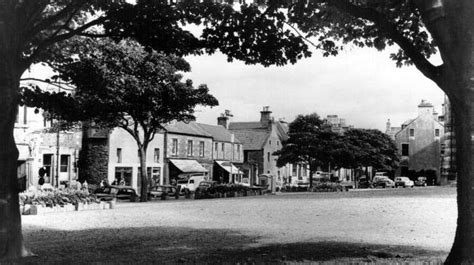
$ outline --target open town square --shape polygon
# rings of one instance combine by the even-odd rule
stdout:
[[[353,190],[348,192],[320,193],[277,193],[273,195],[194,200],[184,199],[157,200],[146,203],[118,202],[114,209],[28,215],[23,217],[24,235],[28,246],[37,256],[23,260],[29,264],[67,264],[79,261],[84,264],[103,263],[214,264],[310,264],[361,264],[373,262],[383,264],[441,264],[449,251],[453,241],[456,224],[455,188],[428,187],[391,189]]]

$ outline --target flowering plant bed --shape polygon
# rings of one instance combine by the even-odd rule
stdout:
[[[32,215],[56,212],[76,211],[89,210],[110,209],[114,207],[111,202],[102,202],[94,195],[85,190],[73,190],[65,189],[67,190],[30,191],[19,194],[20,202],[20,212],[25,215]]]
[[[318,183],[315,183],[313,186],[311,191],[316,192],[334,192],[343,191],[343,187],[341,184],[333,182],[322,182]]]

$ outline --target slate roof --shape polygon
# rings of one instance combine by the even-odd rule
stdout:
[[[231,122],[233,123],[229,123],[229,130],[240,130],[257,129],[267,129],[267,126],[264,126],[260,123],[262,122]]]
[[[164,126],[166,131],[170,133],[183,134],[187,135],[191,135],[211,138],[213,136],[212,135],[199,126],[197,123],[193,122],[186,123],[184,122],[174,122]]]
[[[235,137],[239,139],[243,144],[243,149],[246,150],[258,150],[262,149],[265,143],[269,136],[269,131],[266,129],[242,129],[238,130],[231,130],[235,135]]]
[[[280,122],[273,122],[271,127],[265,126],[258,122],[233,122],[229,124],[229,130],[235,134],[235,137],[239,139],[243,144],[244,150],[261,150],[264,146],[269,137],[271,132],[271,128],[275,128],[279,137],[283,141],[287,140],[287,128]]]
[[[224,142],[232,142],[232,133],[221,125],[210,125],[206,124],[196,123],[196,125],[200,127],[214,138],[215,141]],[[237,137],[234,137],[234,142],[236,143],[240,143],[240,142]]]

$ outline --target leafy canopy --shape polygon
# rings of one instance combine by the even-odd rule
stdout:
[[[132,119],[136,125],[156,131],[162,124],[174,120],[193,120],[194,107],[197,105],[214,106],[218,104],[217,100],[208,93],[208,88],[204,84],[195,89],[191,80],[182,81],[182,72],[190,71],[190,66],[183,58],[147,50],[136,42],[128,39],[118,42],[107,39],[90,40],[74,39],[69,43],[83,43],[89,49],[88,53],[71,54],[76,59],[57,64],[58,78],[76,86],[74,96],[65,96],[60,93],[45,93],[38,89],[34,91],[25,90],[24,95],[25,104],[43,108],[51,112],[56,113],[66,120],[92,120],[113,127],[117,126],[128,127]]]

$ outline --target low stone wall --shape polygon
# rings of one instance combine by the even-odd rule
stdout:
[[[50,213],[61,212],[86,211],[84,210],[106,210],[115,208],[115,201],[107,201],[109,202],[91,203],[89,204],[85,203],[71,204],[67,204],[62,206],[58,206],[48,207],[40,205],[33,205],[27,204],[23,206],[20,206],[20,213],[23,215],[38,215]]]

